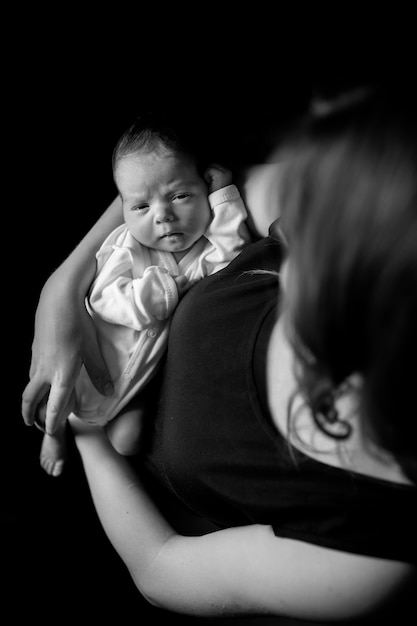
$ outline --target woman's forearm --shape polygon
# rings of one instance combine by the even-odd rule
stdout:
[[[102,243],[112,230],[121,224],[123,220],[121,199],[118,195],[81,241],[59,267],[54,274],[59,274],[59,281],[65,281],[66,288],[77,292],[83,296],[86,292],[93,278],[96,269],[95,258],[95,254]]]
[[[96,265],[95,254],[102,242],[113,229],[122,223],[121,199],[117,197],[69,256],[50,276],[43,287],[35,315],[35,332],[32,347],[32,358],[30,370],[30,379],[22,395],[22,415],[26,424],[32,425],[39,410],[46,401],[46,416],[45,427],[51,435],[66,418],[70,407],[73,389],[83,362],[93,383],[99,392],[105,394],[112,393],[112,381],[100,350],[93,322],[85,307],[85,297],[95,273]]]
[[[310,620],[336,621],[359,617],[381,604],[413,575],[413,568],[407,564],[342,552],[276,535],[269,525],[255,524],[221,530],[197,536],[179,535],[167,522],[149,496],[145,487],[126,459],[114,450],[105,432],[90,426],[71,415],[70,419],[97,514],[111,543],[127,567],[138,589],[151,603],[161,608],[178,612],[203,616],[262,615],[282,615]]]
[[[105,531],[112,544],[127,567],[140,590],[144,591],[141,582],[146,580],[146,574],[150,565],[168,539],[176,533],[160,513],[147,493],[138,476],[132,469],[125,457],[118,454],[111,445],[106,434],[98,435],[96,429],[89,435],[88,427],[75,418],[71,418],[72,426],[77,423],[81,432],[75,432],[76,441],[96,510]]]

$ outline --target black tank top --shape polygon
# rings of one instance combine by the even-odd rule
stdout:
[[[287,442],[274,427],[264,401],[265,385],[264,369],[266,345],[277,316],[279,289],[277,277],[256,270],[279,270],[281,259],[280,243],[270,237],[248,247],[227,268],[201,281],[183,298],[173,316],[166,359],[154,382],[154,394],[158,399],[146,457],[146,466],[156,480],[191,510],[215,523],[220,528],[258,523],[271,525],[276,535],[300,540],[348,552],[416,563],[417,488],[352,473],[319,462],[288,446]]]

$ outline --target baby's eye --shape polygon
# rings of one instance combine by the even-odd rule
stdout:
[[[133,207],[132,206],[132,211],[141,211],[145,210],[149,208],[149,205],[147,204],[140,204],[142,205],[137,205]]]
[[[188,198],[192,195],[189,193],[178,193],[180,194],[176,194],[173,198],[175,200],[183,200]]]

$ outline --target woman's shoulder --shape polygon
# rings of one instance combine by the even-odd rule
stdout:
[[[240,168],[235,175],[235,181],[245,204],[248,213],[247,224],[252,235],[257,239],[264,237],[268,235],[270,225],[280,216],[280,208],[277,201],[278,193],[277,193],[284,165],[280,162],[272,163],[256,164]]]

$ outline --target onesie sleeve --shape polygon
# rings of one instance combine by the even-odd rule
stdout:
[[[224,267],[239,254],[246,245],[252,241],[246,224],[247,214],[246,208],[237,187],[232,184],[216,191],[209,195],[209,202],[213,213],[213,217],[204,235],[211,244],[208,248],[204,257],[204,268],[207,275],[217,271]]]
[[[136,330],[142,330],[154,324],[156,320],[161,320],[170,316],[178,302],[178,292],[175,282],[166,269],[158,266],[147,267],[140,278],[133,278],[133,264],[131,252],[127,249],[115,248],[110,256],[108,255],[104,264],[99,264],[100,269],[94,282],[88,298],[88,307],[93,314],[97,315],[105,321],[129,327]]]

